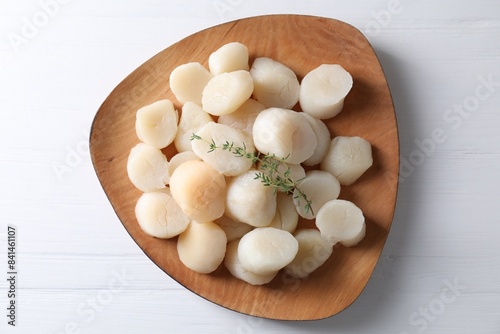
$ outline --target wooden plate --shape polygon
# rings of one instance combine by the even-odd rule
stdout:
[[[392,222],[395,206],[399,165],[399,147],[395,113],[389,89],[380,64],[373,50],[366,39],[358,30],[347,24],[333,19],[293,15],[271,15],[238,20],[207,29],[190,36],[167,48],[150,59],[124,79],[111,93],[99,109],[93,122],[90,140],[91,157],[98,177],[113,207],[126,230],[148,257],[170,276],[189,290],[221,306],[246,314],[273,319],[292,320],[309,320],[329,317],[345,309],[359,296],[370,277],[382,250]],[[280,274],[270,283],[264,286],[252,286],[232,277],[222,264],[214,273],[208,275],[192,272],[180,263],[176,249],[176,239],[162,240],[147,236],[139,227],[134,214],[135,204],[141,193],[129,182],[126,171],[126,162],[130,150],[138,141],[135,132],[135,114],[137,109],[160,99],[169,98],[180,108],[169,88],[168,76],[176,66],[195,60],[207,66],[209,54],[224,44],[236,40],[248,46],[251,60],[263,55],[287,64],[301,79],[309,71],[323,63],[339,63],[353,75],[354,85],[345,102],[343,111],[336,117],[326,122],[333,135],[360,136],[370,141],[373,147],[374,165],[354,185],[342,188],[340,198],[351,200],[363,210],[367,223],[366,237],[359,245],[349,248],[335,246],[333,255],[322,267],[305,279],[294,279]],[[163,151],[170,157],[175,151],[170,147]]]

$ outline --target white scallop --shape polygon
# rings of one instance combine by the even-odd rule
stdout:
[[[353,246],[359,243],[364,238],[366,229],[365,219],[361,210],[353,202],[338,199],[327,202],[319,211],[316,218],[316,225],[325,239],[332,244],[334,244],[338,242],[347,247]]]
[[[298,251],[295,257],[284,269],[286,273],[293,277],[300,278],[304,278],[324,264],[332,254],[333,249],[333,245],[326,241],[318,230],[314,229],[309,229],[303,228],[296,231],[294,235],[298,242]]]
[[[335,116],[342,110],[345,98],[351,89],[353,84],[352,76],[341,65],[335,64],[323,64],[307,73],[301,82],[299,103],[303,111],[318,119],[327,119]]]
[[[336,176],[340,183],[341,184],[347,186],[353,184],[368,168],[372,166],[373,162],[372,152],[370,143],[366,140],[360,137],[354,137],[338,136],[333,139],[326,155],[320,166],[321,169],[327,171]]]
[[[146,234],[159,238],[170,238],[176,236],[185,231],[192,219],[188,218],[172,197],[169,188],[158,190],[158,191],[143,193],[136,203],[135,214],[138,222],[141,228]]]
[[[256,118],[261,111],[266,108],[259,102],[255,100],[250,98],[243,103],[237,110],[229,114],[219,116],[218,123],[227,125],[240,130],[252,138],[253,134],[252,129]]]
[[[254,82],[254,90],[253,94],[256,99],[268,108],[275,107],[290,109],[296,105],[299,99],[300,84],[295,73],[290,68],[279,62],[266,57],[259,57],[254,60],[250,72]]]
[[[248,71],[241,70],[231,72],[218,74],[209,81],[203,90],[202,97],[202,106],[205,111],[212,115],[218,116],[231,113],[235,111],[252,95],[253,87],[253,81]]]
[[[291,195],[281,192],[277,193],[277,208],[276,213],[271,223],[266,227],[272,227],[284,230],[293,233],[297,227],[298,223],[299,216],[296,209]]]
[[[224,177],[204,161],[190,160],[183,163],[176,168],[170,179],[170,188],[172,195],[177,203],[188,217],[199,222],[205,222],[212,221],[222,216],[225,208],[226,184]]]
[[[268,283],[277,275],[277,271],[266,275],[260,275],[247,270],[241,264],[238,254],[238,248],[240,240],[235,240],[228,243],[224,263],[226,267],[233,276],[246,282],[252,285],[262,285]]]
[[[234,220],[258,227],[270,224],[276,212],[276,194],[271,187],[266,186],[259,180],[255,178],[257,172],[254,168],[238,176],[232,178],[227,182],[226,209],[225,214]]]
[[[248,48],[244,44],[237,42],[231,42],[222,46],[217,50],[210,55],[209,58],[208,63],[211,74],[217,75],[226,72],[230,72],[238,70],[249,70],[249,57]]]
[[[223,261],[225,256],[227,240],[224,232],[216,223],[210,222],[200,223],[193,220],[186,230],[180,234],[177,244],[177,249],[180,261],[189,268],[194,271],[205,274],[215,271]]]
[[[144,143],[139,143],[131,149],[127,162],[127,173],[130,180],[134,185],[135,187],[144,192],[154,191],[165,188],[169,180],[170,176],[168,172],[168,162],[166,156],[158,149]]]
[[[340,183],[333,175],[327,172],[319,170],[312,170],[307,172],[305,177],[298,185],[293,192],[293,196],[296,209],[300,216],[307,219],[313,219],[324,204],[329,201],[338,198],[340,191]],[[310,207],[306,206],[307,202],[303,197],[301,193],[307,197],[307,200],[311,202]]]
[[[192,151],[192,143],[191,138],[193,134],[197,132],[200,128],[209,123],[213,121],[212,117],[207,113],[198,105],[192,102],[186,102],[183,106],[178,126],[178,130],[174,140],[174,144],[178,152],[188,151]]]
[[[303,164],[307,166],[313,166],[319,164],[324,158],[330,146],[331,141],[330,132],[328,128],[325,123],[321,120],[315,118],[306,113],[301,113],[306,119],[309,123],[317,139],[317,145],[312,156],[304,161]]]
[[[164,99],[143,107],[138,110],[136,114],[136,124],[135,122],[137,136],[142,141],[156,148],[161,149],[166,147],[172,143],[176,135],[177,131],[178,114],[174,107],[173,103],[169,99]]]
[[[168,170],[170,175],[172,175],[176,168],[181,164],[187,161],[192,160],[196,160],[201,161],[201,160],[194,152],[190,151],[185,151],[175,154],[170,160],[168,166]]]
[[[238,248],[238,254],[240,262],[243,268],[259,275],[269,275],[278,271],[290,263],[294,258],[298,251],[298,242],[292,234],[286,231],[270,227],[261,227],[253,230],[244,235],[240,240]]]
[[[273,154],[279,159],[286,158],[287,163],[296,164],[301,163],[312,156],[317,145],[316,135],[307,121],[298,113],[292,110],[279,108],[270,108],[262,111],[256,118],[253,128],[253,138],[255,146],[259,151],[265,154]]]
[[[226,234],[228,242],[241,238],[245,234],[253,229],[253,227],[247,224],[236,221],[224,214],[223,216],[213,221],[222,228]]]
[[[169,80],[170,89],[180,103],[192,102],[201,105],[202,101],[202,94],[203,90],[212,77],[212,74],[198,62],[192,62],[190,63],[183,64],[177,67],[171,72]]]

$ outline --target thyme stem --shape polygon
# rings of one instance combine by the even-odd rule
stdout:
[[[291,174],[291,170],[286,161],[287,157],[283,158],[279,158],[274,155],[264,154],[260,153],[248,152],[245,144],[242,146],[235,146],[233,142],[226,141],[223,145],[217,145],[213,139],[209,141],[193,133],[190,140],[204,140],[209,146],[208,153],[213,152],[218,149],[221,149],[233,153],[234,156],[250,159],[254,163],[260,163],[259,169],[263,172],[256,172],[255,179],[260,180],[265,186],[272,187],[275,193],[279,190],[288,194],[293,194],[296,189],[295,199],[300,206],[301,200],[305,202],[304,207],[306,213],[310,212],[314,215],[312,207],[312,201],[308,199],[306,194],[302,191],[298,185],[302,179],[296,181]]]

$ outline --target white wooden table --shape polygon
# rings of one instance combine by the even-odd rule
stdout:
[[[397,333],[500,333],[500,220],[498,211],[500,200],[500,143],[500,2],[496,0],[459,1],[401,0],[355,1],[251,1],[247,0],[169,1],[24,0],[0,2],[0,305],[0,333]],[[278,322],[250,317],[224,309],[189,292],[165,274],[145,256],[122,227],[101,188],[91,164],[88,149],[89,128],[96,111],[110,91],[133,69],[161,50],[195,31],[239,18],[274,13],[310,14],[340,19],[357,27],[368,37],[378,55],[387,76],[397,112],[401,150],[401,177],[395,218],[384,252],[366,289],[351,307],[330,319],[311,322]],[[15,298],[9,295],[8,239],[10,226],[16,228]],[[15,300],[15,327],[8,325],[10,301]]]

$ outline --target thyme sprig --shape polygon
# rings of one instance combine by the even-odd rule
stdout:
[[[302,179],[295,180],[291,174],[291,170],[286,161],[288,157],[279,158],[272,154],[263,154],[259,152],[248,152],[244,141],[242,146],[238,146],[231,142],[227,141],[221,145],[217,145],[213,139],[209,141],[193,133],[190,140],[203,140],[209,145],[208,154],[218,149],[230,152],[236,157],[240,157],[249,159],[254,163],[260,163],[259,168],[263,172],[257,172],[254,179],[262,181],[264,186],[272,187],[275,193],[279,190],[288,194],[292,194],[294,199],[300,205],[301,201],[305,201],[304,208],[306,213],[314,214],[312,207],[312,201],[308,199],[306,194],[298,186]]]

